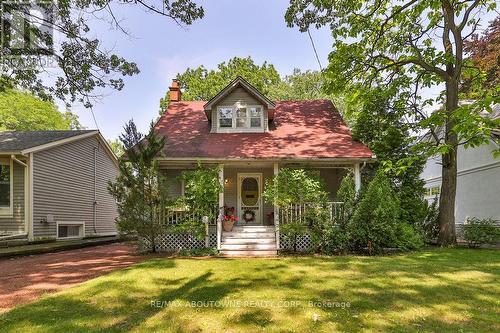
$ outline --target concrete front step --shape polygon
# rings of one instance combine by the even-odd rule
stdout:
[[[231,257],[251,257],[276,256],[277,252],[275,232],[274,226],[235,226],[231,232],[223,232],[222,235],[220,255]]]
[[[275,227],[273,226],[234,226],[231,232],[275,232]]]
[[[253,257],[272,256],[277,256],[277,251],[275,250],[221,250],[219,254],[223,256],[236,257]]]
[[[275,244],[275,239],[274,237],[272,238],[222,238],[222,244]]]
[[[221,250],[259,250],[257,251],[264,250],[275,250],[276,252],[276,244],[246,244],[230,244],[224,243],[222,244],[221,245]]]
[[[249,232],[243,231],[245,232],[223,232],[222,235],[223,238],[274,238],[276,233],[272,232]]]

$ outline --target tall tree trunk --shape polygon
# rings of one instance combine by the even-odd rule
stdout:
[[[455,226],[455,204],[457,181],[457,159],[458,137],[451,130],[455,124],[451,117],[458,106],[458,81],[452,78],[446,81],[446,108],[448,119],[446,120],[444,138],[446,144],[450,146],[449,151],[442,155],[442,181],[439,205],[439,226],[438,245],[450,245],[456,243]]]

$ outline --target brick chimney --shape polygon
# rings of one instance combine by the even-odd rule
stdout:
[[[171,86],[169,88],[169,97],[171,102],[176,102],[181,101],[182,94],[180,88],[179,83],[177,79],[173,79],[172,82]]]

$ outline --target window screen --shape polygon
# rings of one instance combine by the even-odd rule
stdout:
[[[81,236],[81,232],[80,231],[82,226],[80,225],[59,225],[58,228],[58,237],[60,238],[73,237],[77,237]]]

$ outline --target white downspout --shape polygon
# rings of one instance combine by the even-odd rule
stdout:
[[[93,210],[93,226],[94,234],[97,234],[96,224],[97,214],[97,165],[97,161],[98,149],[96,146],[94,149],[94,191]]]
[[[28,239],[33,241],[34,237],[34,152],[30,152],[28,157],[29,161],[28,176],[28,208],[29,206],[28,213]],[[57,229],[56,234],[57,236]]]
[[[24,167],[24,189],[25,193],[24,198],[24,215],[25,221],[24,232],[22,233],[0,237],[0,240],[6,240],[14,238],[23,237],[29,237],[30,235],[29,228],[30,230],[29,219],[29,215],[28,206],[29,208],[28,199],[28,185],[27,187],[28,181],[28,164],[19,160],[16,156],[12,154],[11,159],[15,162]]]

